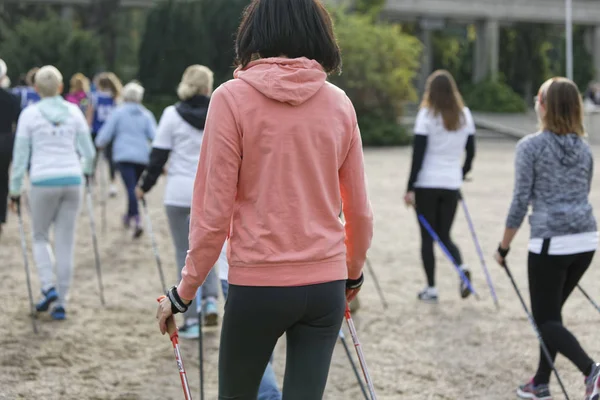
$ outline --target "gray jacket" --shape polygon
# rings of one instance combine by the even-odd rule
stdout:
[[[597,231],[596,221],[588,197],[591,187],[594,166],[592,153],[587,143],[575,134],[559,135],[546,131],[530,135],[520,140],[516,148],[515,175],[515,184],[513,198],[506,224],[507,228],[519,228],[531,203],[533,210],[529,218],[532,238],[551,238],[557,236]]]

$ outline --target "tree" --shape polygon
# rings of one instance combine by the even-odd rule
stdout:
[[[342,52],[344,65],[342,75],[331,75],[330,80],[344,90],[353,102],[356,109],[363,136],[363,140],[366,145],[382,145],[401,144],[406,141],[406,136],[397,122],[402,112],[402,106],[407,101],[416,100],[416,92],[413,84],[420,62],[421,45],[417,38],[401,32],[399,25],[383,23],[376,23],[367,15],[349,14],[338,9],[333,12],[336,33]]]
[[[89,32],[74,28],[64,23],[55,15],[51,15],[42,21],[24,19],[19,22],[13,30],[2,28],[2,35],[4,39],[0,45],[0,53],[8,65],[10,79],[17,83],[19,73],[25,72],[35,66],[54,65],[61,71],[67,82],[72,74],[79,72],[90,75],[101,61],[101,50],[99,41]]]

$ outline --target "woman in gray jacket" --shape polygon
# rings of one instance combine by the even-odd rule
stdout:
[[[598,400],[600,396],[600,367],[583,349],[572,333],[565,328],[562,321],[562,307],[590,265],[598,244],[599,238],[596,221],[588,198],[593,174],[593,157],[588,144],[584,141],[583,108],[579,91],[573,82],[565,78],[554,78],[541,85],[536,106],[541,124],[541,131],[521,139],[516,150],[516,173],[514,193],[506,224],[506,228],[495,258],[502,265],[512,242],[531,204],[532,212],[529,218],[531,233],[529,244],[528,269],[532,313],[552,357],[560,353],[574,363],[585,376],[586,390],[585,400]],[[537,373],[530,381],[517,389],[518,397],[526,399],[551,399],[548,385],[552,369],[541,351]]]

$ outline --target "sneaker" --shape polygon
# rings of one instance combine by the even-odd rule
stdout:
[[[114,184],[111,184],[109,190],[109,196],[112,198],[116,197],[118,193],[117,188]]]
[[[437,303],[438,301],[438,293],[436,288],[434,287],[426,287],[425,289],[418,294],[418,299],[421,301],[428,303]]]
[[[532,378],[530,382],[520,386],[517,389],[517,396],[522,399],[545,400],[553,400],[550,393],[549,386],[546,384],[535,385]]]
[[[38,312],[47,312],[51,304],[57,300],[58,300],[58,294],[55,288],[53,287],[44,292],[42,290],[43,299],[39,302],[37,303],[35,307]]]
[[[198,339],[200,335],[200,327],[198,323],[195,323],[191,324],[187,324],[180,328],[179,329],[179,336],[184,339]]]
[[[459,287],[461,298],[465,299],[471,295],[472,293],[468,286],[466,282],[461,279]],[[467,280],[471,283],[471,277],[470,272],[467,268],[461,267],[462,271],[464,274]]]
[[[214,326],[218,325],[218,312],[216,302],[213,300],[207,300],[204,304],[204,308],[203,312],[204,316],[204,324],[207,326]]]
[[[54,307],[50,314],[53,320],[65,320],[66,318],[66,312],[63,306],[57,306],[55,307]]]
[[[134,231],[133,238],[136,239],[140,238],[143,234],[143,228],[140,226],[136,226],[135,230]]]
[[[600,364],[596,363],[592,369],[591,374],[585,379],[586,389],[585,400],[600,400]]]

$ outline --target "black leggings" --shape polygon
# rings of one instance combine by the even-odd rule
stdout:
[[[459,249],[451,240],[450,233],[459,199],[459,190],[419,188],[415,191],[417,213],[421,214],[427,221],[438,235],[443,244],[447,247],[458,266],[462,266],[462,258]],[[421,232],[421,253],[428,284],[431,288],[435,286],[435,268],[434,241],[428,231],[420,224]]]
[[[256,400],[262,376],[279,337],[286,333],[287,347],[286,367],[283,388],[283,398],[287,400],[314,400],[322,398],[327,381],[332,355],[341,325],[345,308],[345,281],[336,281],[328,283],[294,287],[256,287],[229,285],[229,291],[226,303],[221,336],[219,359],[219,400]]]
[[[528,269],[532,314],[541,332],[543,339],[554,361],[558,352],[562,354],[575,364],[584,375],[589,375],[593,361],[583,349],[575,337],[563,326],[561,312],[564,304],[588,268],[595,252],[589,252],[570,255],[558,255],[536,254],[530,252],[528,259]],[[540,360],[538,369],[534,379],[535,384],[545,384],[549,382],[552,370],[540,348]]]
[[[9,191],[9,170],[12,158],[14,138],[14,134],[11,133],[7,134],[0,134],[0,224],[4,224],[6,222],[7,212],[7,203]]]

